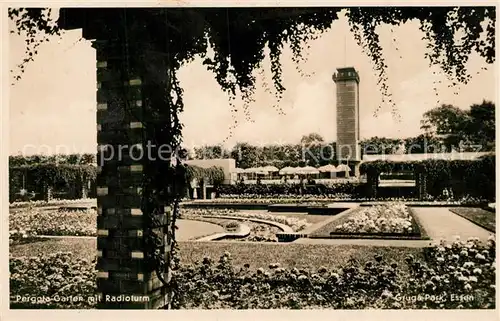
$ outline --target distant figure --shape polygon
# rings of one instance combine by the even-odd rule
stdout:
[[[261,185],[261,178],[259,177],[257,177],[256,185],[257,183],[257,185]]]
[[[35,198],[35,194],[33,191],[29,192],[25,189],[23,187],[17,194],[17,198],[21,200],[22,201],[30,201]]]
[[[306,181],[302,175],[300,177],[300,192],[301,196],[305,191],[306,187]]]

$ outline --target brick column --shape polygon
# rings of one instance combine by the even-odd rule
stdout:
[[[97,246],[98,260],[97,264],[98,274],[97,286],[102,298],[97,308],[108,309],[155,309],[165,307],[170,302],[167,287],[158,278],[150,258],[155,249],[168,263],[171,243],[171,209],[153,196],[157,192],[151,184],[152,180],[158,179],[158,163],[148,159],[147,143],[154,140],[152,136],[155,119],[149,105],[150,100],[146,96],[149,75],[146,70],[140,68],[140,63],[134,65],[129,62],[143,52],[139,45],[134,49],[119,43],[95,41],[93,45],[97,53],[97,125],[98,155],[97,159],[99,168],[96,182],[98,215],[97,224],[98,231]],[[169,274],[160,270],[160,278],[169,281]],[[152,246],[151,235],[156,236],[156,243]]]

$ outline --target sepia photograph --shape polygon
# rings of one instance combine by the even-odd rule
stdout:
[[[465,310],[496,311],[496,136],[495,108],[498,92],[495,36],[496,4],[465,6],[408,5],[392,6],[347,6],[284,2],[216,5],[167,2],[153,6],[112,6],[8,7],[6,42],[7,105],[8,199],[8,274],[9,309],[114,310]]]

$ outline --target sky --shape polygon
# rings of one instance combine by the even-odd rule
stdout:
[[[227,96],[219,87],[212,72],[206,70],[199,59],[182,67],[178,74],[184,93],[185,108],[180,118],[184,125],[183,138],[185,147],[190,148],[203,145],[224,143],[228,148],[238,142],[247,142],[259,145],[298,142],[302,136],[313,132],[318,133],[328,141],[336,140],[336,108],[335,85],[331,77],[337,67],[354,66],[360,75],[360,130],[362,139],[377,136],[402,138],[421,134],[420,121],[424,112],[443,103],[451,104],[464,109],[485,99],[496,102],[495,81],[495,64],[489,65],[475,53],[470,57],[468,68],[473,77],[468,84],[457,89],[447,88],[450,83],[437,67],[430,68],[425,56],[426,46],[416,21],[395,27],[383,26],[377,29],[388,67],[389,87],[401,119],[394,119],[390,106],[386,105],[375,115],[375,111],[382,101],[372,61],[355,42],[346,19],[342,18],[332,24],[332,28],[310,43],[304,53],[309,59],[299,67],[311,77],[302,77],[292,60],[291,53],[286,46],[282,56],[283,80],[286,92],[279,105],[286,115],[281,115],[273,106],[277,103],[272,91],[272,78],[268,59],[264,64],[264,72],[258,78],[254,102],[249,108],[251,121],[247,121],[241,100],[236,101],[239,108],[237,116],[238,125],[228,137],[234,121]],[[96,153],[96,70],[95,51],[88,40],[81,40],[81,29],[64,33],[63,39],[55,38],[39,47],[37,58],[27,66],[22,79],[10,87],[9,115],[10,121],[10,154]],[[9,64],[12,70],[24,57],[24,38],[11,33],[9,40]],[[433,91],[437,85],[439,96]],[[265,90],[267,82],[271,92]]]

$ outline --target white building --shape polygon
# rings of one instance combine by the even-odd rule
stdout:
[[[197,166],[203,168],[209,168],[213,166],[221,167],[224,172],[224,180],[223,184],[233,184],[236,180],[236,176],[235,169],[236,167],[234,159],[228,158],[230,159],[201,159],[187,160],[183,162],[188,165]]]

